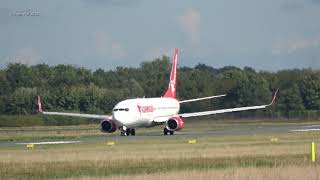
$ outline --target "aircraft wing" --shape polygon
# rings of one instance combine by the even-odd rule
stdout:
[[[229,112],[233,112],[249,110],[258,109],[263,109],[267,107],[272,105],[274,103],[277,93],[278,90],[277,89],[270,104],[261,105],[257,106],[251,106],[235,108],[225,109],[215,110],[209,111],[197,112],[191,113],[187,113],[179,114],[180,117],[192,117],[201,116],[217,114],[225,113]]]
[[[179,101],[180,104],[185,103],[191,102],[204,100],[209,99],[223,97],[227,95],[225,94],[221,95],[218,95],[205,97],[193,99],[191,99]]]
[[[43,111],[42,106],[40,99],[40,96],[38,96],[38,104],[39,112],[43,113],[41,114],[50,115],[66,116],[79,117],[88,118],[103,119],[112,118],[112,116],[108,115],[102,115],[90,114],[74,113],[57,112],[47,112]]]

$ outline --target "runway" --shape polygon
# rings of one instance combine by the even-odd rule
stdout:
[[[159,133],[156,133],[139,135],[139,130],[138,128],[136,136],[122,136],[117,132],[110,135],[104,136],[93,137],[71,138],[56,140],[51,139],[49,140],[40,140],[18,141],[0,141],[0,146],[12,146],[28,144],[30,143],[35,144],[60,144],[73,143],[88,142],[111,141],[121,141],[123,140],[130,141],[148,139],[161,139],[176,138],[174,139],[194,138],[208,136],[216,136],[217,138],[220,136],[225,136],[248,135],[268,134],[277,133],[286,133],[290,132],[294,133],[314,131],[320,131],[320,124],[308,124],[300,123],[278,124],[273,123],[272,125],[268,124],[247,125],[236,126],[232,126],[220,129],[201,131],[192,131],[191,127],[189,131],[185,130],[176,132],[173,136],[168,135],[166,136],[163,135],[161,129],[159,129]]]

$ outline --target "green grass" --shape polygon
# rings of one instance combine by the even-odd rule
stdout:
[[[63,178],[81,176],[100,176],[123,175],[130,175],[161,172],[165,172],[200,169],[221,169],[237,167],[281,167],[291,165],[297,165],[299,166],[310,165],[306,154],[300,154],[302,155],[279,156],[263,156],[251,157],[223,158],[190,158],[175,160],[177,159],[163,159],[159,160],[149,159],[143,159],[138,161],[123,161],[113,162],[113,164],[105,163],[105,161],[91,161],[63,162],[37,162],[28,164],[16,163],[0,163],[0,170],[1,178],[8,179],[6,178],[25,179],[44,179]]]

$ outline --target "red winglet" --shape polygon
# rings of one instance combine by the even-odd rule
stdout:
[[[41,112],[43,112],[42,107],[41,101],[40,100],[40,96],[38,96],[38,104],[39,112],[43,113]]]
[[[170,79],[169,85],[167,90],[164,96],[163,97],[177,98],[176,97],[176,72],[177,66],[178,54],[178,50],[176,47],[174,50],[174,56],[171,70]]]
[[[277,88],[274,94],[273,98],[270,104],[268,105],[272,105],[275,101],[278,91],[278,90]]]

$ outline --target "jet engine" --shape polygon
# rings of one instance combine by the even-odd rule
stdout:
[[[172,118],[168,118],[170,119],[166,121],[166,128],[170,131],[174,131],[181,130],[183,127],[184,123],[182,118],[178,117],[170,117]]]
[[[103,132],[111,133],[116,131],[117,129],[117,127],[115,123],[112,119],[104,119],[106,120],[102,120],[100,124],[100,130]]]

